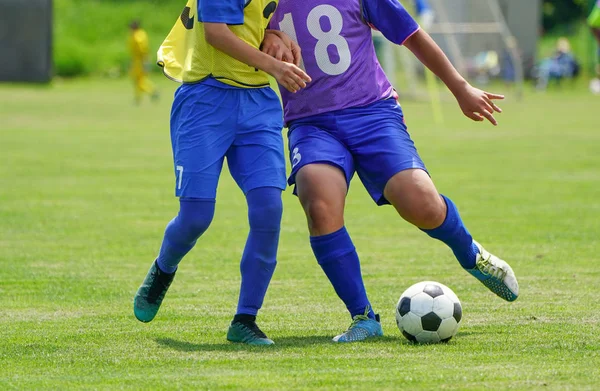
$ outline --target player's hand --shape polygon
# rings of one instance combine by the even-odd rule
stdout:
[[[276,61],[275,68],[271,74],[276,79],[278,83],[289,91],[294,93],[301,89],[306,87],[306,83],[310,82],[311,78],[301,69],[296,65],[289,63],[280,61]]]
[[[292,40],[290,40],[290,49],[292,53],[293,57],[293,62],[296,66],[300,66],[302,62],[301,49],[299,45],[295,42]]]
[[[262,51],[281,61],[291,62],[297,66],[300,66],[302,59],[300,46],[284,33],[276,30],[266,30],[262,45],[261,44]]]
[[[459,105],[464,115],[473,120],[478,122],[483,121],[486,119],[495,126],[498,124],[493,114],[494,112],[501,113],[502,111],[494,102],[494,100],[503,100],[504,96],[483,91],[468,84],[462,91],[455,95]]]
[[[261,50],[265,53],[278,60],[293,63],[294,59],[294,56],[291,50],[279,36],[279,35],[267,30],[264,37],[261,47]]]

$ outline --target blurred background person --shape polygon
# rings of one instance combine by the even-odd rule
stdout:
[[[430,5],[427,0],[415,0],[415,9],[419,24],[420,24],[423,29],[428,30],[433,24],[435,17],[435,13]]]
[[[150,80],[147,73],[146,68],[149,50],[148,34],[140,27],[140,22],[135,20],[130,23],[130,33],[128,43],[131,59],[130,75],[134,83],[134,100],[136,104],[140,103],[144,94],[148,94],[153,101],[158,99],[158,93],[154,85]]]
[[[545,90],[550,82],[550,81],[554,81],[558,84],[563,80],[570,80],[576,78],[579,74],[582,67],[572,52],[570,43],[568,39],[564,37],[562,37],[557,40],[555,53],[550,57],[542,60],[538,69],[537,82],[536,86],[538,90]]]

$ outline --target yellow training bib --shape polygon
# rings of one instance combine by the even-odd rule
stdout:
[[[162,67],[166,76],[181,83],[195,83],[203,80],[208,77],[212,77],[224,83],[234,86],[248,88],[266,87],[269,83],[267,74],[229,56],[213,47],[206,42],[203,25],[198,19],[198,0],[188,0],[185,8],[177,21],[158,51],[158,65]],[[265,30],[273,13],[277,6],[277,1],[269,0],[245,0],[244,17],[244,23],[240,25],[230,25],[229,27],[234,34],[250,45],[258,49],[263,41]]]

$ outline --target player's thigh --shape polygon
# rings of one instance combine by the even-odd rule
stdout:
[[[298,195],[306,213],[310,232],[312,236],[322,235],[337,231],[344,225],[343,216],[346,195],[350,181],[354,174],[354,164],[352,156],[346,147],[328,131],[328,124],[323,121],[295,121],[291,126],[288,134],[290,157],[292,168],[288,183],[294,186],[294,194]]]
[[[296,177],[297,194],[307,217],[309,228],[311,235],[316,236],[328,234],[336,231],[343,227],[344,223],[343,217],[345,204],[345,199],[348,188],[345,173],[338,167],[333,165],[322,163],[314,163],[305,165],[298,170]]]
[[[262,187],[274,187],[284,190],[286,186],[285,177],[285,167],[284,146],[282,133],[283,123],[281,106],[275,92],[269,89],[250,89],[240,94],[240,99],[236,133],[234,141],[227,153],[228,164],[232,176],[245,195],[251,190]]]
[[[350,128],[349,133],[352,141],[349,146],[355,161],[356,170],[365,187],[377,205],[389,204],[384,195],[384,189],[390,179],[399,172],[411,169],[419,169],[426,171],[425,166],[409,134],[400,107],[391,99],[386,101],[378,102],[373,113],[361,117],[346,126]]]
[[[224,158],[235,137],[235,119],[230,119],[230,113],[237,105],[237,99],[234,91],[198,84],[196,85],[184,85],[177,90],[171,112],[171,139],[174,161],[174,167],[176,178],[176,195],[180,197],[201,198],[215,198],[219,178]]]
[[[288,139],[289,157],[292,168],[290,175],[288,179],[288,184],[294,186],[294,194],[298,195],[298,185],[297,176],[299,172],[303,167],[314,164],[326,164],[337,168],[345,180],[347,190],[355,171],[354,161],[346,146],[335,137],[324,127],[319,123],[304,122],[296,121],[290,127],[288,134]]]

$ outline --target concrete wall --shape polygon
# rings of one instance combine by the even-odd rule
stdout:
[[[52,71],[52,0],[0,0],[0,81],[19,81],[46,82],[50,80]]]

